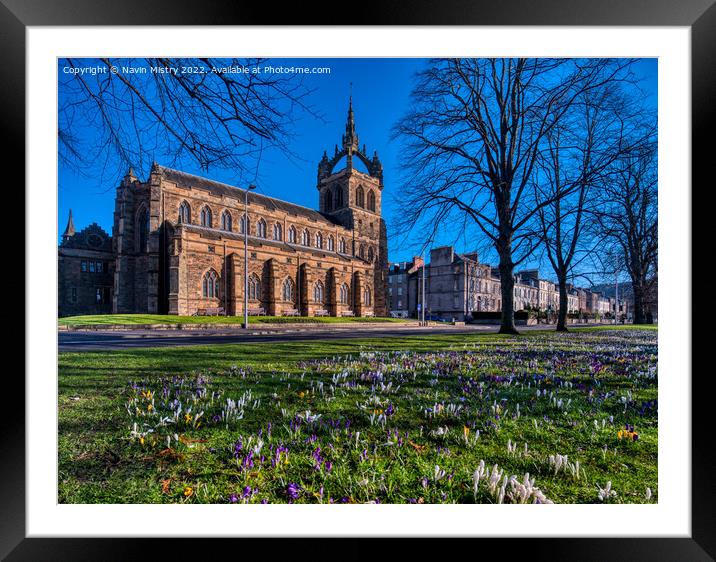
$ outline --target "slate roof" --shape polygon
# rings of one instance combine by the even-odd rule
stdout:
[[[157,165],[152,169],[158,169],[164,179],[181,187],[203,189],[217,196],[229,197],[243,201],[245,196],[245,190],[230,185],[159,165]],[[340,223],[329,216],[312,209],[277,199],[251,191],[248,198],[251,205],[260,205],[270,210],[278,210],[288,214],[298,215],[319,222],[326,223],[330,225],[340,225]]]
[[[294,244],[283,241],[277,241],[266,238],[262,238],[252,235],[246,236],[249,246],[257,246],[262,245],[271,246],[293,252],[301,251],[305,253],[311,253],[318,257],[329,254],[345,260],[350,261],[351,256],[337,252],[325,249],[321,249]],[[244,234],[235,232],[223,231],[216,229],[190,224],[181,224],[180,226],[188,231],[195,232],[205,236],[205,237],[217,239],[224,238],[242,241],[244,240]]]

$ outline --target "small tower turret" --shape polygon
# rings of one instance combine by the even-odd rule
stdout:
[[[68,221],[66,227],[66,228],[62,236],[63,243],[67,242],[72,237],[75,235],[76,231],[73,220],[72,210],[70,208],[69,213]]]

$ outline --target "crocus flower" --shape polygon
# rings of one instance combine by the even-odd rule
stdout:
[[[298,484],[294,483],[289,483],[286,488],[286,493],[289,499],[292,500],[298,499],[299,496],[302,489]]]

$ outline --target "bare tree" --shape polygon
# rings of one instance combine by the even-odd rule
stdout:
[[[639,324],[649,321],[647,307],[653,287],[657,280],[658,250],[658,194],[657,149],[655,119],[653,125],[642,134],[642,142],[615,162],[611,175],[611,181],[604,187],[596,216],[605,244],[611,244],[613,253],[619,257],[618,261],[623,264],[631,279],[633,295],[634,323]]]
[[[517,333],[514,322],[514,268],[530,256],[542,239],[542,233],[534,219],[541,208],[553,203],[554,198],[536,201],[531,187],[544,141],[579,97],[616,79],[629,63],[605,59],[442,59],[431,61],[428,68],[418,74],[410,109],[394,128],[394,137],[404,140],[403,165],[406,172],[400,194],[401,216],[396,226],[399,233],[416,232],[431,240],[444,227],[474,228],[475,232],[489,240],[498,255],[501,284],[502,318],[500,333]]]
[[[607,84],[602,88],[589,91],[580,96],[562,122],[546,135],[545,146],[539,167],[541,173],[535,183],[536,201],[552,201],[549,205],[540,207],[537,214],[544,241],[545,253],[557,279],[559,290],[559,308],[556,331],[567,331],[566,320],[568,309],[568,281],[579,266],[601,248],[601,240],[590,227],[600,204],[599,189],[611,181],[609,171],[618,158],[629,152],[628,135],[636,120],[645,117],[635,91],[624,92],[625,79]]]
[[[163,158],[171,165],[186,159],[193,160],[204,170],[214,167],[232,170],[238,178],[247,173],[254,175],[258,158],[264,149],[275,147],[287,153],[294,109],[301,108],[316,116],[304,101],[309,92],[299,75],[281,74],[266,71],[265,61],[261,59],[172,59],[168,58],[122,59],[61,59],[58,135],[60,161],[77,172],[90,168],[95,175],[97,170],[122,175],[130,165],[144,170],[154,159]]]

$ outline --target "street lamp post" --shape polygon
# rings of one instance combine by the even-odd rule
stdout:
[[[244,265],[244,329],[248,329],[248,231],[249,227],[248,214],[248,192],[257,188],[252,184],[245,189],[245,209],[243,225],[244,233],[245,250],[244,251],[245,256]]]
[[[421,309],[422,317],[422,325],[425,326],[425,312],[426,304],[425,300],[426,290],[425,284],[426,280],[425,261],[425,254],[423,254],[422,277],[422,311]]]

